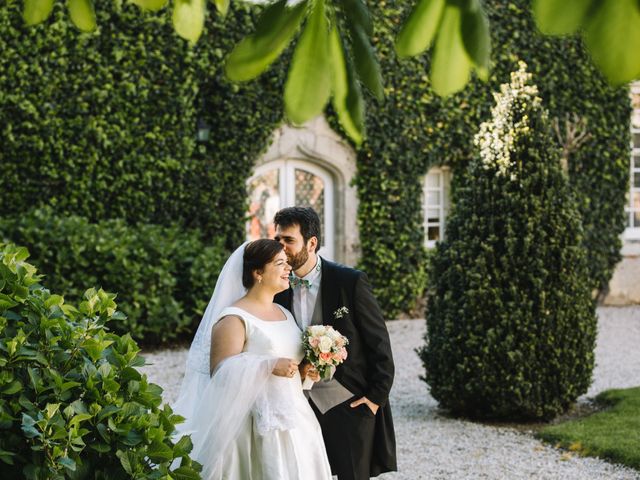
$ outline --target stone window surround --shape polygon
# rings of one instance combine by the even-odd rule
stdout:
[[[445,235],[445,229],[446,219],[450,209],[450,195],[451,169],[447,166],[434,166],[429,169],[425,175],[423,181],[423,199],[422,203],[423,215],[424,237],[424,246],[429,249],[435,247],[436,241],[428,239],[428,227],[437,225],[428,222],[427,217],[427,209],[432,208],[439,208],[439,219],[438,226],[440,230],[440,239],[444,239]],[[436,192],[439,197],[438,205],[431,206],[427,205],[427,192]],[[433,174],[440,175],[438,187],[431,187],[427,185],[428,177]]]
[[[352,266],[357,263],[360,254],[359,231],[357,222],[358,200],[356,188],[350,183],[356,174],[356,152],[341,136],[331,129],[324,116],[319,116],[299,127],[283,124],[274,131],[270,144],[265,152],[256,161],[255,168],[274,161],[286,159],[297,160],[317,165],[329,173],[334,183],[334,223],[335,227],[334,238],[334,261]],[[322,250],[318,253],[322,256]]]
[[[640,165],[634,165],[634,156],[637,158],[636,162],[640,162],[640,143],[638,143],[637,138],[640,137],[640,82],[636,82],[630,85],[630,95],[633,108],[631,122],[631,147],[629,189],[631,193],[634,185],[634,166],[636,167],[636,173]],[[640,254],[640,227],[626,227],[623,238],[625,245],[623,248],[623,256],[625,248],[635,250],[635,255]],[[632,199],[629,195],[629,202],[625,210],[630,214],[632,207]]]

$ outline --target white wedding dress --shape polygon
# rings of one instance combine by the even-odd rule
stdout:
[[[303,356],[300,330],[290,312],[281,307],[287,320],[265,321],[237,307],[226,307],[217,316],[236,315],[245,323],[246,339],[242,353],[224,360],[217,368],[196,404],[193,417],[189,419],[182,433],[191,433],[194,447],[191,457],[203,465],[202,479],[210,480],[331,480],[331,473],[319,424],[302,390],[300,377],[298,372],[291,378],[273,375],[272,370],[278,358],[283,357],[301,361]]]

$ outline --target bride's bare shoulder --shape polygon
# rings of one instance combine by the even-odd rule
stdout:
[[[232,330],[230,331],[242,329],[240,330],[244,331],[245,327],[245,321],[240,315],[236,314],[229,313],[221,318],[214,326],[215,331],[226,330]]]

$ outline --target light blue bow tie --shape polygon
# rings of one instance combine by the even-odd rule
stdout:
[[[307,280],[303,279],[300,278],[293,275],[289,275],[289,281],[292,288],[300,287],[304,287],[308,289],[310,288],[311,284],[311,282]]]

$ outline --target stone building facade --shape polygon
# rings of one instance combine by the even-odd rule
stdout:
[[[604,300],[605,304],[612,305],[640,304],[640,81],[631,85],[630,92],[632,105],[631,134],[632,139],[631,144],[629,188],[626,210],[627,216],[627,227],[623,235],[622,260],[618,265],[610,282],[608,294]]]
[[[357,223],[358,200],[356,188],[350,183],[356,172],[356,152],[342,137],[331,129],[324,117],[319,117],[298,128],[284,125],[274,132],[269,148],[256,162],[254,173],[247,183],[250,200],[250,220],[247,224],[248,239],[273,235],[272,219],[277,209],[292,205],[311,205],[320,214],[323,230],[321,254],[327,258],[349,265],[357,263],[359,252],[359,239]],[[630,152],[630,186],[626,210],[627,216],[627,227],[623,235],[622,259],[614,272],[604,303],[610,305],[640,304],[640,82],[631,86],[633,110],[632,127],[632,144]],[[426,248],[432,248],[445,233],[445,222],[450,206],[450,185],[452,172],[447,167],[436,167],[428,171],[424,178],[423,195],[424,240]]]

